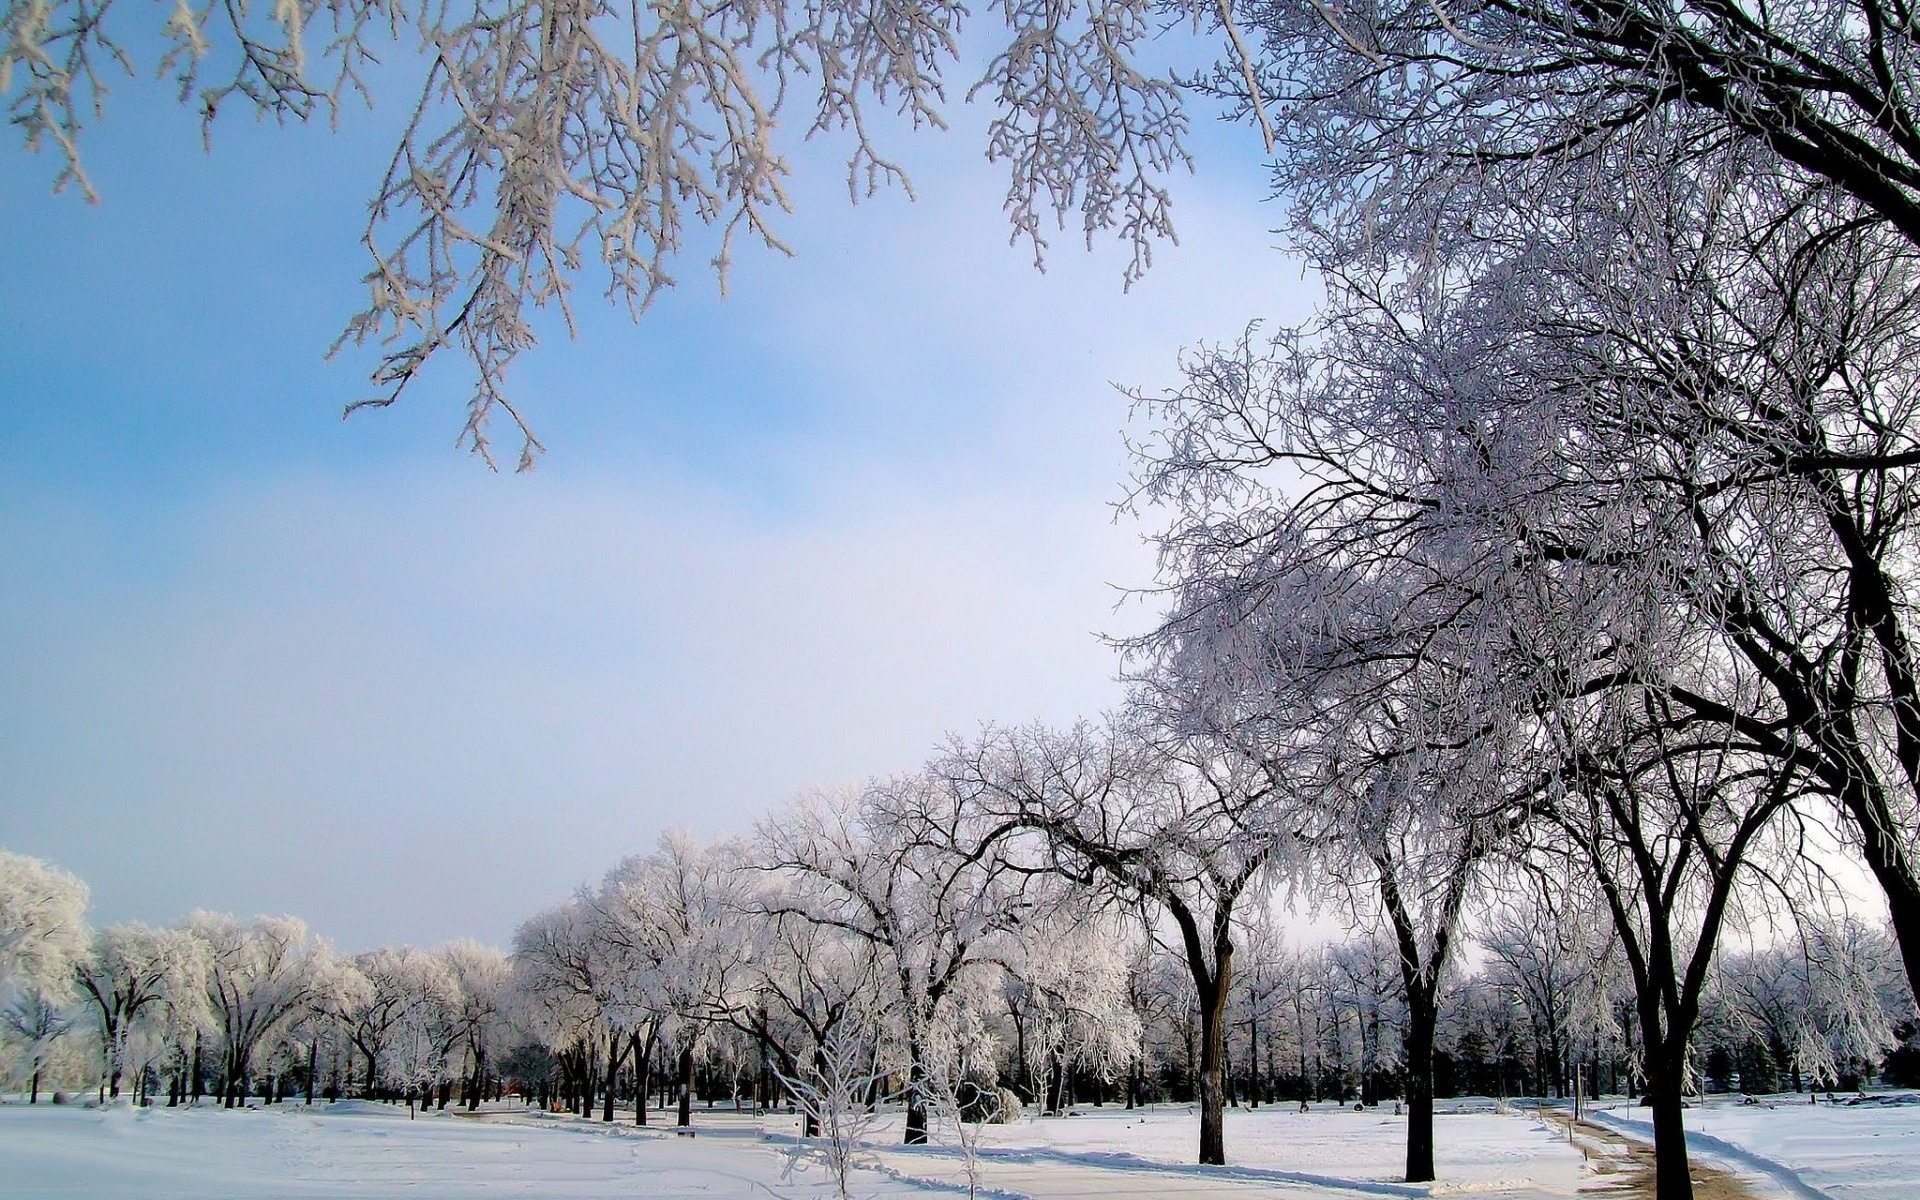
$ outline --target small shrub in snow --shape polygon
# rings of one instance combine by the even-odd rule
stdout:
[[[1017,1093],[1010,1089],[1002,1087],[997,1090],[998,1107],[989,1119],[991,1123],[1006,1125],[1015,1124],[1025,1117],[1024,1105]]]

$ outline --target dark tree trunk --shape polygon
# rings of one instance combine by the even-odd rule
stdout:
[[[1223,1074],[1225,1009],[1227,996],[1228,965],[1223,961],[1209,994],[1203,989],[1200,996],[1201,1008],[1200,1065],[1198,1085],[1200,1109],[1199,1163],[1209,1165],[1225,1165],[1223,1116],[1224,1102]]]
[[[617,1031],[609,1034],[608,1055],[604,1085],[603,1122],[611,1124],[614,1120],[614,1106],[618,1072],[624,1061],[624,1051],[621,1046],[623,1039]]]
[[[1651,1106],[1654,1135],[1656,1194],[1659,1200],[1692,1200],[1693,1191],[1683,1118],[1683,1075],[1670,1065],[1651,1070],[1646,1091]]]
[[[595,1097],[595,1063],[590,1044],[583,1040],[578,1052],[578,1076],[580,1091],[577,1115],[584,1119],[591,1119]]]
[[[468,1093],[466,1106],[469,1111],[476,1111],[486,1088],[487,1074],[485,1048],[477,1043],[473,1048],[475,1063],[470,1089]]]
[[[904,1145],[925,1145],[928,1140],[928,1122],[924,1094],[924,1069],[921,1064],[919,1052],[917,1046],[912,1053],[909,1074]]]
[[[817,1113],[813,1111],[805,1111],[803,1117],[803,1136],[809,1138],[817,1137],[820,1133],[820,1124]],[[817,1041],[814,1057],[815,1075],[817,1080],[824,1080],[827,1074],[828,1066],[825,1050]]]
[[[1423,987],[1409,1005],[1409,1022],[1405,1042],[1406,1066],[1406,1096],[1408,1119],[1405,1180],[1411,1184],[1435,1180],[1434,1157],[1434,1090],[1433,1069],[1434,1035],[1437,1022],[1437,998]]]
[[[631,1051],[634,1061],[636,1116],[636,1126],[645,1126],[647,1122],[646,1113],[649,1096],[652,1040],[651,1033],[643,1044],[638,1031],[632,1034]]]
[[[1920,881],[1916,880],[1914,870],[1902,847],[1892,837],[1881,837],[1866,856],[1867,864],[1882,887],[1889,913],[1889,921],[1902,955],[1911,994],[1920,999]],[[1858,828],[1865,818],[1856,816],[1855,824]]]
[[[1260,1081],[1259,1024],[1256,1010],[1250,1018],[1250,1029],[1248,1051],[1248,1096],[1250,1108],[1257,1109],[1261,1100]]]
[[[695,1075],[695,1058],[693,1046],[690,1041],[681,1049],[679,1066],[680,1070],[680,1093],[677,1120],[677,1125],[681,1127],[690,1127]]]

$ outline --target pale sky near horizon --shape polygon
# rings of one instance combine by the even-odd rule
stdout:
[[[9,144],[0,187],[0,723],[0,846],[52,860],[90,883],[96,921],[172,921],[193,908],[297,914],[349,950],[467,935],[504,943],[517,922],[676,826],[737,834],[800,793],[915,767],[950,729],[1093,714],[1118,698],[1114,657],[1096,635],[1139,626],[1118,589],[1152,581],[1142,526],[1112,517],[1126,471],[1123,383],[1153,389],[1172,382],[1180,347],[1236,336],[1250,319],[1300,320],[1315,289],[1276,244],[1257,136],[1196,113],[1197,173],[1176,183],[1180,245],[1160,246],[1149,278],[1123,295],[1119,257],[1059,235],[1046,275],[1006,241],[999,170],[982,162],[979,115],[900,146],[921,190],[849,206],[832,145],[805,148],[786,233],[797,257],[743,253],[724,301],[695,253],[681,263],[682,285],[635,326],[582,283],[578,340],[549,332],[509,381],[550,451],[531,475],[494,474],[456,449],[466,378],[451,362],[399,408],[339,420],[342,403],[362,393],[367,357],[322,358],[361,296],[355,237],[395,116],[347,112],[340,132],[226,122],[203,156],[196,122],[153,85],[120,84],[84,144],[102,204],[49,194],[54,162]]]

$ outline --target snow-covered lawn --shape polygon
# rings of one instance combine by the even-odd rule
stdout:
[[[819,1166],[787,1172],[788,1123],[716,1111],[697,1114],[697,1137],[504,1111],[479,1118],[438,1114],[409,1122],[404,1108],[347,1103],[238,1112],[0,1105],[0,1197],[111,1197],[115,1200],[408,1199],[449,1200],[783,1196],[809,1200],[833,1194]],[[1429,1188],[1398,1183],[1406,1123],[1388,1112],[1276,1107],[1227,1113],[1228,1168],[1191,1166],[1198,1119],[1184,1107],[1081,1109],[1082,1115],[984,1128],[978,1164],[982,1195],[1004,1200],[1170,1196],[1358,1200],[1371,1196],[1477,1194],[1531,1200],[1572,1197],[1601,1182],[1561,1129],[1524,1112],[1498,1113],[1488,1105],[1465,1105],[1435,1121],[1439,1183]],[[1777,1107],[1690,1110],[1691,1127],[1724,1142],[1726,1163],[1769,1183],[1758,1191],[1801,1200],[1894,1200],[1920,1194],[1920,1107],[1856,1109]],[[879,1128],[854,1194],[879,1200],[937,1194],[965,1181],[965,1164],[954,1147],[899,1148],[896,1125]],[[1624,1107],[1605,1115],[1630,1124],[1641,1114]]]
[[[1685,1112],[1690,1148],[1700,1157],[1753,1181],[1755,1193],[1787,1200],[1909,1200],[1920,1195],[1920,1104],[1807,1105],[1803,1097],[1785,1096],[1750,1107],[1720,1096]],[[1644,1108],[1613,1107],[1594,1114],[1604,1125],[1650,1139],[1650,1120]]]

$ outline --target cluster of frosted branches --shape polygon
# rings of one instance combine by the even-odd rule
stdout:
[[[344,97],[370,98],[364,72],[376,62],[376,50],[394,39],[414,15],[389,0],[280,0],[272,6],[175,0],[156,30],[147,15],[128,19],[112,0],[7,0],[0,23],[0,94],[29,151],[52,147],[62,161],[54,180],[56,191],[74,184],[90,201],[98,198],[84,170],[79,140],[88,120],[103,117],[110,76],[151,71],[171,80],[208,128],[223,109],[236,103],[251,106],[262,116],[296,120],[336,116]]]
[[[1378,251],[1415,258],[1437,242],[1457,241],[1462,230],[1496,238],[1531,199],[1572,188],[1603,204],[1622,192],[1609,155],[1637,155],[1658,163],[1673,144],[1702,161],[1758,159],[1783,195],[1813,187],[1839,190],[1910,240],[1920,234],[1920,148],[1911,101],[1920,73],[1912,15],[1904,5],[1877,0],[1818,0],[1758,7],[1683,0],[1472,0],[1463,4],[1405,0],[1261,0],[1248,17],[1261,36],[1261,80],[1282,147],[1281,187],[1298,203],[1297,220],[1317,232],[1329,262]],[[1239,95],[1238,77],[1223,71],[1218,86]]]
[[[504,416],[520,439],[523,468],[541,447],[506,389],[507,368],[536,338],[536,312],[555,308],[570,330],[573,290],[588,279],[637,315],[674,277],[674,263],[701,229],[712,231],[721,282],[742,239],[785,252],[778,226],[788,209],[789,134],[850,136],[846,181],[855,199],[885,185],[912,186],[877,140],[879,125],[941,126],[965,8],[952,0],[290,0],[266,8],[179,2],[165,17],[157,63],[208,121],[237,102],[281,120],[334,114],[347,95],[373,96],[366,70],[380,57],[387,73],[420,69],[412,110],[380,184],[366,231],[368,301],[335,343],[379,346],[373,393],[351,407],[392,405],[444,350],[465,357],[475,378],[462,442],[490,461],[491,423]],[[1154,26],[1152,0],[1031,3],[997,4],[1008,41],[971,90],[998,105],[987,152],[1010,171],[1006,208],[1015,234],[1043,253],[1047,220],[1077,219],[1089,243],[1104,230],[1131,248],[1127,283],[1147,268],[1153,240],[1173,236],[1165,178],[1186,164],[1179,90],[1139,63]],[[154,68],[153,36],[108,0],[6,0],[0,88],[30,149],[55,146],[64,163],[57,180],[93,194],[80,164],[81,127],[103,110],[109,74]]]

